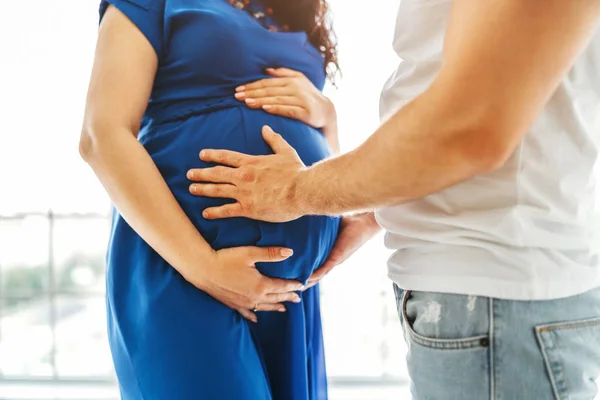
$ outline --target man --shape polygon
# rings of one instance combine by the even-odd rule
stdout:
[[[592,399],[596,393],[595,381],[600,375],[600,230],[596,208],[598,181],[594,175],[600,149],[600,0],[402,0],[394,46],[403,61],[386,87],[382,97],[383,124],[362,146],[349,153],[306,168],[289,145],[267,127],[263,135],[276,154],[256,157],[226,151],[204,150],[201,159],[229,166],[190,171],[193,194],[236,199],[235,203],[204,211],[206,219],[245,217],[281,223],[309,214],[339,215],[353,211],[377,209],[377,221],[387,230],[386,245],[396,251],[389,261],[389,274],[395,283],[399,309],[410,350],[408,361],[414,399]],[[336,250],[339,260],[352,253],[361,242],[347,233],[355,224],[348,218]],[[316,280],[328,271],[320,270]]]

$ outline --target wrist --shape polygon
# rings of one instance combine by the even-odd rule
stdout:
[[[215,271],[215,266],[217,262],[218,253],[211,248],[207,251],[202,251],[197,257],[192,265],[182,275],[187,281],[197,288],[207,293],[212,284],[211,273]]]
[[[294,215],[302,216],[314,214],[310,203],[310,198],[312,193],[310,185],[311,179],[311,173],[312,167],[301,169],[292,181],[289,194],[289,204]]]

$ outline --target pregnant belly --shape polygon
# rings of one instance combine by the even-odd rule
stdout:
[[[296,150],[306,165],[310,165],[328,156],[329,152],[325,139],[320,132],[296,121],[267,114],[261,111],[238,108],[234,108],[191,118],[185,121],[157,126],[150,132],[143,132],[140,140],[147,149],[182,208],[206,240],[216,249],[250,245],[263,246],[284,246],[294,250],[294,256],[281,263],[257,263],[258,270],[267,276],[306,281],[314,269],[319,267],[327,257],[337,237],[339,222],[337,218],[318,216],[308,216],[288,223],[278,224],[260,222],[243,218],[237,218],[212,221],[205,220],[201,214],[205,208],[232,202],[227,199],[215,199],[193,196],[187,191],[190,183],[186,178],[187,169],[212,166],[199,160],[199,152],[204,148],[227,149],[255,155],[271,154],[271,150],[261,136],[262,125],[269,125],[286,139]]]

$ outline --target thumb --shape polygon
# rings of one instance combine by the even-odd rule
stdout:
[[[282,137],[282,136],[276,133],[268,126],[264,126],[262,130],[263,138],[276,154],[288,152],[296,152]]]
[[[248,260],[253,264],[257,262],[278,262],[283,261],[287,259],[293,255],[293,250],[288,248],[276,247],[246,247],[247,252]]]

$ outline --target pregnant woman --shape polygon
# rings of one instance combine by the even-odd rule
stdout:
[[[107,300],[109,339],[123,400],[319,400],[327,398],[318,287],[302,290],[312,272],[325,262],[338,234],[339,219],[309,216],[286,224],[273,224],[244,219],[210,221],[202,217],[202,209],[224,204],[229,200],[192,196],[186,171],[209,166],[198,158],[202,148],[223,148],[256,155],[271,153],[260,132],[265,124],[283,133],[307,165],[329,156],[328,140],[335,144],[335,118],[331,103],[320,94],[328,67],[336,62],[325,18],[326,4],[321,0],[228,1],[224,0],[107,0],[100,7],[101,22],[80,147],[82,157],[90,164],[112,199],[116,209],[108,255]]]

